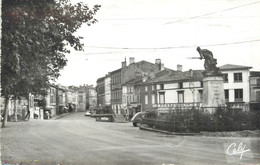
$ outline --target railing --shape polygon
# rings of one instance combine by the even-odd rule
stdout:
[[[155,104],[151,105],[155,108],[180,108],[195,107],[199,107],[201,104],[201,102],[195,102],[193,103],[167,103],[159,104],[161,103]]]

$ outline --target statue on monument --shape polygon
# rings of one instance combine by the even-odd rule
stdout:
[[[202,49],[199,47],[197,47],[197,51],[199,52],[200,56],[199,60],[200,59],[205,59],[204,66],[204,67],[206,71],[205,70],[205,75],[221,75],[221,73],[219,69],[216,65],[217,64],[217,60],[213,58],[213,56],[212,52],[206,49]]]

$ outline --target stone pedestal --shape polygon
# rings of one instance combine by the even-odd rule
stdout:
[[[203,94],[202,107],[207,109],[208,111],[213,112],[216,108],[220,106],[224,106],[225,104],[224,88],[223,81],[223,77],[220,75],[213,75],[209,76],[205,76],[203,80]]]

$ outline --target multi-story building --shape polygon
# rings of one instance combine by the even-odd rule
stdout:
[[[140,84],[141,90],[141,97],[142,111],[150,111],[152,110],[167,111],[172,108],[179,107],[179,108],[186,107],[192,107],[196,106],[199,107],[202,101],[203,85],[202,81],[203,79],[202,70],[190,70],[183,72],[174,72],[152,79],[146,81]]]
[[[57,85],[56,92],[56,113],[57,115],[62,113],[64,112],[64,108],[67,106],[66,103],[66,88],[60,85]]]
[[[140,87],[135,84],[142,82],[143,78],[138,78],[140,79],[134,79],[129,81],[122,85],[122,109],[123,109],[125,114],[126,114],[128,119],[132,119],[130,118],[133,117],[134,114],[141,111],[140,93]]]
[[[45,98],[46,102],[46,108],[50,110],[50,114],[51,116],[56,115],[56,93],[57,95],[56,91],[57,87],[54,85],[50,85],[49,89],[46,90],[48,91],[47,94]]]
[[[97,94],[96,89],[92,86],[91,86],[87,89],[89,89],[88,92],[87,97],[87,101],[89,105],[87,108],[92,111],[92,110],[96,109],[97,105]]]
[[[121,68],[116,70],[110,73],[111,75],[111,107],[115,114],[120,114],[121,107],[122,101],[122,86],[121,82],[122,82],[121,72]]]
[[[103,77],[99,78],[96,82],[97,84],[96,88],[97,94],[97,105],[98,109],[104,109],[105,107],[105,77]]]
[[[110,108],[111,108],[111,77],[109,72],[105,77],[105,106],[106,106]]]
[[[258,71],[251,71],[250,74],[250,84],[249,82],[250,86],[250,110],[257,111],[259,112],[260,110],[260,72]]]
[[[250,94],[250,87],[249,83],[250,73],[250,69],[253,67],[236,65],[229,64],[225,64],[227,65],[220,66],[220,71],[222,72],[224,81],[224,91],[226,103],[227,104],[234,107],[238,108],[242,108],[245,110],[249,110]]]
[[[78,87],[74,86],[69,86],[67,87],[66,98],[66,105],[68,105],[68,110],[69,112],[76,111],[78,106]]]
[[[162,64],[160,59],[156,59],[155,63],[151,63],[146,61],[135,62],[135,58],[131,57],[129,59],[129,64],[127,67],[126,60],[122,63],[122,68],[116,70],[110,73],[111,77],[111,100],[112,110],[113,110],[115,114],[121,114],[122,110],[126,109],[125,105],[123,105],[122,101],[123,97],[122,90],[122,86],[126,83],[133,80],[139,79],[143,77],[155,77],[156,73],[162,70],[164,70],[164,64]]]
[[[96,97],[97,95],[95,89],[92,85],[87,85],[83,84],[85,85],[79,87],[78,90],[77,95],[78,93],[78,105],[77,110],[80,111],[85,111],[89,109],[94,109],[96,106],[97,102]]]

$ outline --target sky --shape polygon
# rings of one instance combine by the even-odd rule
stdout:
[[[95,17],[99,22],[90,26],[84,25],[75,33],[85,38],[81,40],[84,45],[84,51],[74,51],[66,55],[68,62],[56,83],[64,85],[76,85],[91,84],[96,85],[96,80],[110,72],[120,68],[121,62],[126,60],[129,65],[129,57],[134,57],[136,62],[144,60],[155,63],[155,59],[159,58],[166,67],[176,70],[179,63],[183,66],[183,70],[196,69],[203,69],[204,60],[188,59],[188,57],[200,57],[196,50],[197,46],[211,51],[214,57],[218,62],[217,66],[228,64],[240,65],[253,67],[251,71],[260,71],[260,1],[254,0],[198,0],[194,1],[190,0],[72,0],[73,3],[80,2],[87,4],[91,7],[95,4],[102,5]]]

